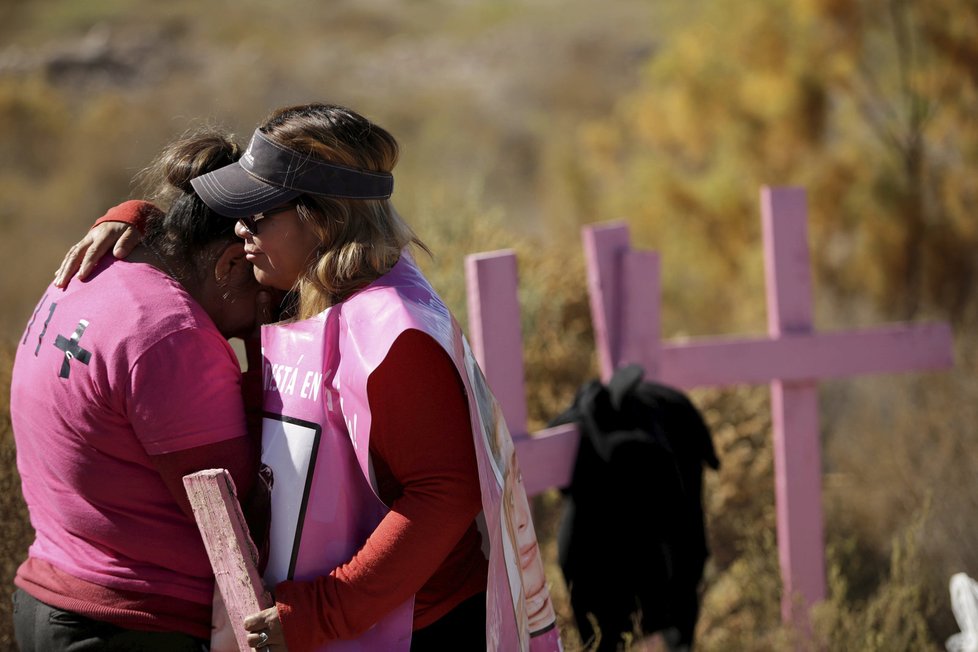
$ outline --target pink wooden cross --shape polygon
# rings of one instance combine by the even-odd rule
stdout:
[[[916,325],[896,324],[877,328],[815,334],[813,325],[812,290],[806,228],[806,200],[804,190],[795,188],[764,188],[761,194],[768,314],[768,337],[710,338],[662,343],[659,330],[660,280],[657,254],[631,250],[625,225],[590,227],[584,231],[590,296],[602,376],[609,379],[616,367],[633,362],[644,365],[648,377],[679,388],[771,383],[778,543],[783,587],[782,618],[794,622],[826,594],[821,497],[821,470],[816,381],[864,374],[947,368],[954,364],[950,326],[942,323]]]
[[[514,440],[526,491],[532,496],[552,487],[566,487],[570,482],[579,441],[577,427],[570,424],[543,430],[531,437],[528,431],[524,376],[522,341],[516,258],[512,250],[492,252],[466,256],[466,272],[470,342],[475,356],[502,409],[508,427]]]

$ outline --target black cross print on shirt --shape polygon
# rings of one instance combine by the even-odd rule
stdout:
[[[62,335],[58,335],[53,345],[64,352],[64,359],[61,366],[59,376],[63,378],[68,378],[70,374],[70,360],[75,359],[87,365],[91,357],[91,352],[82,348],[78,343],[89,323],[87,320],[80,320],[76,329],[69,340]]]

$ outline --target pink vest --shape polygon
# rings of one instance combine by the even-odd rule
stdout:
[[[487,599],[487,649],[545,651],[562,649],[532,529],[527,502],[510,437],[498,406],[454,318],[406,253],[391,271],[346,301],[305,321],[262,328],[265,385],[262,460],[274,470],[271,547],[265,579],[270,585],[286,579],[309,579],[326,574],[350,559],[388,511],[373,489],[369,442],[371,416],[367,401],[367,381],[401,333],[412,328],[426,332],[447,351],[457,366],[468,397],[480,478],[485,529],[490,551]],[[413,600],[408,600],[358,639],[330,644],[329,650],[409,650],[413,616]]]

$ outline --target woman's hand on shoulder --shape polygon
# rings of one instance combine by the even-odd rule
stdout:
[[[106,221],[95,226],[78,242],[69,249],[55,275],[54,286],[64,289],[75,275],[80,280],[86,279],[94,269],[98,261],[111,249],[116,258],[126,258],[142,240],[142,234],[129,223]]]

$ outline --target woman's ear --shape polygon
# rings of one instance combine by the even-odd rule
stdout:
[[[245,271],[249,276],[252,272],[250,263],[246,260],[245,255],[244,243],[239,241],[228,244],[223,250],[216,261],[214,270],[215,280],[219,285],[224,285],[231,279],[237,280]]]

